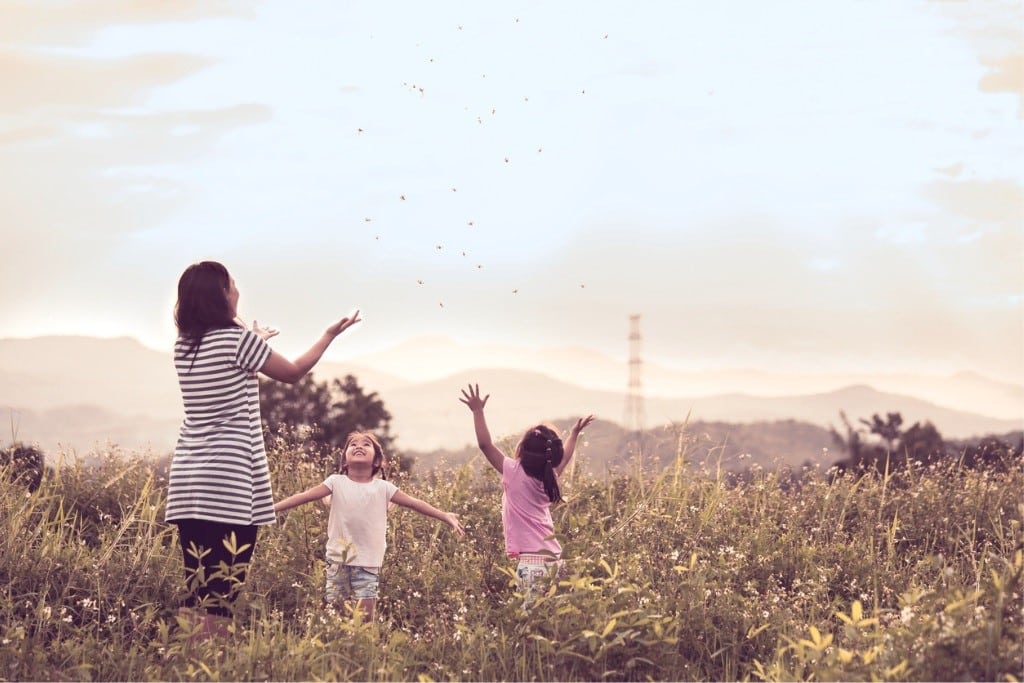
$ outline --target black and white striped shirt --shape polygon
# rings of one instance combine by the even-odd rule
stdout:
[[[198,519],[231,524],[261,525],[274,523],[273,498],[260,418],[258,372],[271,354],[270,346],[254,332],[240,328],[213,329],[203,337],[196,354],[188,353],[188,342],[180,338],[175,343],[174,358],[183,400],[185,416],[171,465],[165,520]]]

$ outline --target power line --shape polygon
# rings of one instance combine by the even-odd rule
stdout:
[[[623,424],[628,431],[640,432],[644,431],[646,421],[641,372],[642,367],[641,352],[640,314],[632,314],[630,318],[629,351],[629,375]]]

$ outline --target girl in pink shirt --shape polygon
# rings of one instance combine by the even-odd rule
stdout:
[[[578,419],[564,445],[557,432],[545,425],[538,425],[526,431],[516,447],[514,457],[510,458],[494,445],[487,426],[483,410],[490,395],[481,398],[479,385],[470,385],[460,400],[472,411],[478,446],[494,469],[502,476],[502,515],[506,554],[518,561],[516,574],[520,589],[528,595],[537,579],[547,575],[561,564],[561,546],[555,537],[550,508],[552,503],[560,501],[559,477],[572,459],[579,433],[594,420],[592,415]]]

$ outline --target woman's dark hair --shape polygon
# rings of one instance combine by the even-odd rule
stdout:
[[[188,342],[185,356],[192,355],[194,362],[202,338],[209,330],[237,326],[228,296],[231,280],[228,271],[222,264],[212,261],[203,261],[189,266],[180,277],[178,284],[178,296],[174,311],[174,316],[179,336]]]
[[[529,476],[542,482],[546,494],[551,502],[557,502],[562,500],[558,483],[554,468],[560,464],[564,455],[562,440],[554,430],[545,425],[539,425],[528,430],[521,440],[518,447],[518,457],[524,470]]]
[[[385,467],[386,458],[381,444],[375,435],[369,432],[353,431],[347,435],[344,445],[336,458],[336,469],[341,474],[347,474],[348,470],[348,464],[345,457],[349,445],[354,438],[362,436],[369,438],[373,446],[374,451],[372,477],[379,473],[382,479],[387,479]]]

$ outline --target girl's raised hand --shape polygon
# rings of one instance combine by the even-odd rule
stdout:
[[[351,317],[346,317],[333,324],[327,328],[326,333],[336,337],[353,325],[362,321],[359,317],[360,311],[357,309]]]
[[[592,423],[594,419],[594,415],[589,415],[585,417],[578,419],[576,423],[572,429],[573,433],[577,434],[581,433],[584,429]]]
[[[480,394],[479,385],[469,384],[468,391],[464,388],[462,391],[463,398],[458,399],[468,406],[471,411],[475,412],[483,410],[489,397],[489,394],[481,398]]]

